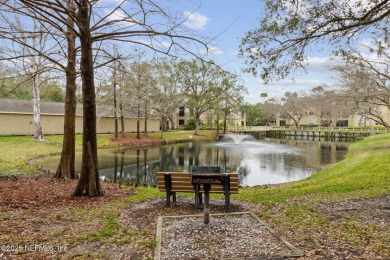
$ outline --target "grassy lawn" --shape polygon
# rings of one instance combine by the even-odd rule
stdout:
[[[29,160],[56,155],[60,155],[62,150],[62,145],[63,135],[46,135],[44,141],[39,141],[33,140],[31,136],[4,136],[0,137],[0,175],[5,174],[13,174],[36,173],[39,171],[35,168],[29,166]],[[106,135],[98,135],[98,147],[101,148],[109,147],[110,143],[110,136]],[[81,152],[82,137],[81,135],[76,135],[76,150]]]

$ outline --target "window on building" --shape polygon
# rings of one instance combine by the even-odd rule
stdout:
[[[348,120],[338,120],[336,124],[336,126],[341,127],[347,127],[348,125]]]
[[[185,115],[185,107],[179,107],[179,115],[180,117],[184,117]]]
[[[309,115],[314,115],[314,112],[313,111],[309,111]]]
[[[308,124],[311,125],[315,125],[315,120],[309,120]]]
[[[185,124],[185,120],[181,119],[179,121],[179,126],[183,126]]]

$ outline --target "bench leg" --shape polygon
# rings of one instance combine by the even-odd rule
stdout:
[[[176,202],[176,197],[177,199],[176,192],[172,192],[173,200],[173,202]]]
[[[230,192],[229,194],[230,188],[230,176],[228,175],[226,176],[224,176],[224,188],[225,204],[225,210],[229,210],[230,206]]]
[[[204,224],[209,224],[210,204],[209,206],[209,193],[211,188],[211,184],[205,184],[203,185],[204,189],[204,220]]]
[[[195,194],[195,208],[198,208],[199,207],[199,203],[202,201],[200,201],[200,197],[199,196],[201,195],[199,191],[200,189],[200,185],[198,184],[194,184]]]
[[[225,195],[225,210],[229,210],[230,206],[230,194],[228,193],[226,194]]]
[[[170,207],[170,198],[172,194],[172,188],[171,177],[170,173],[166,173],[164,176],[165,185],[166,193],[166,206],[169,207]],[[176,196],[175,194],[174,196]],[[175,200],[175,197],[174,198]]]
[[[166,207],[170,207],[170,195],[171,197],[170,191],[166,191]]]

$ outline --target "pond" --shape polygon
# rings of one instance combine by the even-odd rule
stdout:
[[[258,140],[248,137],[236,144],[233,140],[228,139],[216,142],[192,142],[138,150],[128,150],[99,154],[99,165],[101,178],[110,181],[135,185],[156,186],[156,171],[190,171],[192,166],[220,166],[227,172],[239,172],[240,186],[251,186],[289,182],[303,179],[329,165],[342,160],[347,152],[348,143],[344,142],[316,141],[303,140],[271,139]],[[56,169],[59,159],[54,157],[39,162],[45,169],[49,169],[52,173]],[[78,154],[76,160],[77,168],[80,164],[82,155]]]

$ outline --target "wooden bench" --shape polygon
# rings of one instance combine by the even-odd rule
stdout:
[[[176,193],[179,192],[195,193],[195,205],[197,208],[202,201],[203,185],[200,185],[199,195],[195,190],[195,185],[192,184],[190,172],[157,172],[157,185],[159,190],[166,193],[166,206],[169,207],[172,196],[174,203],[176,200]],[[239,194],[239,188],[238,173],[226,173],[229,177],[229,190],[225,191],[223,185],[211,185],[210,193],[217,193],[225,195],[225,207],[229,209],[230,203],[230,194]]]

